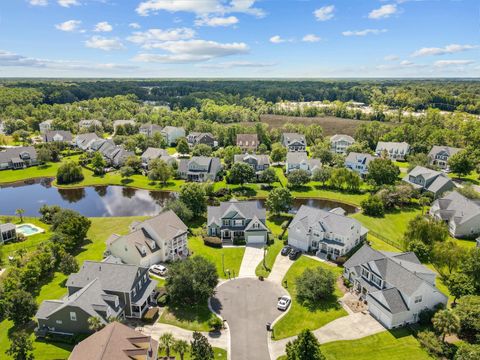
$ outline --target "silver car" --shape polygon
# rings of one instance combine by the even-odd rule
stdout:
[[[283,296],[278,299],[277,307],[278,309],[283,311],[287,310],[291,303],[291,299],[290,296],[286,295]]]

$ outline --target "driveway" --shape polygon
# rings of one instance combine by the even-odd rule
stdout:
[[[257,266],[263,259],[263,243],[258,245],[246,245],[245,251],[240,268],[239,272],[238,277],[255,277],[255,270]]]
[[[361,338],[375,334],[386,330],[382,325],[369,314],[364,314],[360,312],[343,317],[337,319],[314,331],[315,335],[321,344],[341,340],[352,340]],[[285,347],[288,342],[296,337],[289,338],[276,341],[269,340],[270,358],[274,360],[285,354]]]
[[[215,297],[211,299],[211,305],[214,311],[221,315],[223,319],[227,321],[230,330],[231,346],[231,360],[264,360],[269,359],[269,352],[267,340],[270,334],[266,330],[266,323],[275,321],[274,320],[283,313],[276,308],[278,297],[286,293],[281,286],[272,282],[260,281],[255,278],[240,278],[224,283],[217,288]]]
[[[281,282],[291,266],[294,262],[287,257],[289,256],[282,256],[280,252],[276,258],[276,259],[272,268],[272,270],[267,279],[276,283],[281,285]]]

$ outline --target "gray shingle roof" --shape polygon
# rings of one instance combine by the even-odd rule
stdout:
[[[348,135],[342,134],[334,134],[330,139],[331,142],[345,141],[351,143],[355,142],[354,138]]]
[[[390,312],[393,314],[404,312],[409,310],[407,305],[404,300],[400,292],[395,288],[391,288],[389,289],[385,289],[380,291],[370,292],[369,295],[386,308]]]
[[[376,158],[370,154],[366,153],[363,153],[351,152],[345,157],[345,162],[354,163],[359,163],[367,165],[369,165],[367,164]]]
[[[385,142],[379,141],[377,144],[376,151],[377,153],[381,152],[385,150],[390,153],[401,154],[399,153],[407,154],[410,147],[408,143],[404,142]]]
[[[60,130],[53,130],[45,132],[44,136],[44,140],[45,142],[49,142],[54,141],[54,137],[57,135],[59,135],[63,137],[63,141],[65,142],[69,142],[72,141],[72,134],[70,131]]]
[[[221,202],[219,206],[208,206],[207,211],[207,224],[211,224],[213,222],[219,224],[220,220],[225,217],[228,213],[232,212],[232,214],[237,213],[244,217],[246,219],[252,219],[256,217],[261,221],[265,221],[266,217],[266,212],[265,208],[261,207],[260,203],[256,201],[238,201],[234,199],[227,202]]]
[[[306,145],[306,140],[304,135],[303,134],[295,133],[283,133],[282,136],[283,141],[283,145],[286,146],[291,143],[296,142]]]
[[[235,163],[240,162],[244,162],[248,158],[253,158],[257,160],[258,165],[269,165],[270,163],[269,156],[267,155],[247,154],[236,154],[238,155],[234,155],[234,161]]]
[[[437,145],[433,146],[428,155],[432,158],[434,158],[437,154],[441,152],[445,152],[448,156],[451,156],[457,153],[463,149],[459,148],[452,147],[446,146],[435,146]]]
[[[430,212],[444,220],[449,220],[454,219],[455,223],[461,224],[475,216],[480,216],[480,201],[475,201],[467,198],[456,191],[452,191],[443,197],[435,201],[432,205]]]
[[[297,164],[307,160],[308,158],[308,156],[306,152],[288,152],[286,158],[286,162],[292,164]]]
[[[154,159],[159,158],[162,156],[167,156],[168,154],[168,152],[164,149],[150,147],[145,150],[145,152],[140,156],[143,158],[150,159]]]
[[[16,226],[14,224],[10,223],[3,223],[5,224],[0,224],[0,232],[4,232],[14,230],[16,229]]]
[[[27,153],[29,154],[31,158],[36,158],[37,154],[35,149],[32,145],[28,147],[18,147],[8,148],[4,151],[0,151],[0,163],[4,163],[8,162],[13,158],[17,158],[22,156],[19,156],[23,153]]]

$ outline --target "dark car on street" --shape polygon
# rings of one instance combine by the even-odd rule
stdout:
[[[295,260],[301,255],[301,251],[296,249],[292,249],[289,254],[289,259],[291,260]]]

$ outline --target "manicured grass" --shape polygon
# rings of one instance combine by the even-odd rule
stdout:
[[[296,287],[295,280],[308,268],[322,267],[333,272],[339,277],[342,272],[342,268],[338,267],[334,267],[302,255],[290,268],[282,282],[282,285],[287,279],[287,289],[292,297],[292,303],[291,308],[288,313],[275,324],[274,329],[274,335],[275,339],[280,339],[296,335],[302,330],[306,328],[313,330],[317,329],[338,318],[347,315],[347,313],[336,300],[343,295],[337,287],[334,294],[330,299],[318,303],[314,308],[305,307],[296,300]]]
[[[210,327],[208,324],[209,320],[216,317],[216,315],[210,311],[207,304],[203,304],[195,306],[185,305],[180,305],[174,308],[172,307],[166,307],[159,319],[158,322],[172,325],[192,331],[211,331]]]
[[[470,182],[476,185],[479,185],[480,183],[480,174],[478,173],[474,170],[473,172],[468,175],[463,177],[453,173],[448,173],[449,177],[463,181]]]
[[[346,192],[342,192],[322,187],[321,183],[317,182],[310,182],[305,186],[301,189],[297,189],[292,191],[292,196],[295,198],[323,198],[336,201],[343,202],[356,206],[360,206],[361,201],[368,197],[366,193],[353,194]]]
[[[124,234],[128,232],[128,226],[134,221],[144,220],[147,217],[111,217],[109,218],[91,218],[92,225],[87,234],[88,240],[76,257],[80,265],[86,260],[101,260],[105,249],[105,240],[113,233]],[[40,342],[36,340],[32,333],[31,337],[34,342],[34,353],[35,359],[67,359],[71,350],[73,345]],[[66,291],[64,284],[67,276],[57,271],[49,282],[42,286],[36,298],[38,304],[47,299],[58,299],[65,295]],[[11,322],[4,320],[0,325],[0,359],[10,359],[4,353],[9,346],[8,331],[12,326]],[[45,225],[38,222],[38,220],[27,218],[29,222],[31,222],[45,228]],[[23,244],[27,245],[31,241],[38,241],[33,237],[29,237]]]
[[[3,170],[0,179],[0,183],[8,183],[42,177],[55,177],[58,169],[58,167],[63,163],[59,162],[57,163],[49,163],[45,165],[29,167],[24,169],[16,170]]]
[[[214,263],[220,278],[229,278],[223,269],[230,270],[231,275],[232,274],[238,275],[245,250],[245,247],[237,247],[215,248],[204,245],[202,238],[199,236],[193,236],[188,239],[188,246],[193,256],[199,255],[204,257]],[[222,257],[223,259],[223,266],[222,263]]]
[[[215,360],[227,360],[227,351],[223,349],[215,347],[213,347],[214,355]],[[191,357],[190,353],[186,353],[185,355],[184,353],[184,360],[189,360],[192,358]],[[180,355],[176,354],[175,352],[171,352],[169,356],[176,356],[177,359],[180,359]],[[159,352],[158,356],[166,356],[165,352]]]
[[[353,214],[352,217],[358,220],[376,237],[380,239],[384,237],[391,241],[393,245],[399,249],[403,249],[403,236],[407,228],[408,222],[417,215],[421,214],[421,209],[417,208],[411,208],[385,214],[385,216],[380,218],[367,216],[362,213]]]
[[[406,329],[402,328],[397,330],[386,331],[359,339],[348,341],[340,341],[332,342],[321,345],[321,350],[327,360],[382,360],[386,359],[393,360],[404,360],[408,359],[423,360],[428,360],[432,359],[421,347],[419,343],[411,333]],[[283,356],[278,359],[286,360],[286,356]]]
[[[382,240],[381,240],[370,233],[369,233],[367,237],[367,239],[373,249],[380,251],[399,252],[401,251],[397,248],[393,246],[388,244]]]

